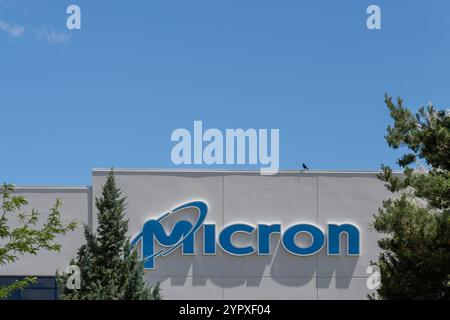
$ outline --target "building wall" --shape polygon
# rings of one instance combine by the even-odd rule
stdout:
[[[314,223],[326,230],[326,224],[332,222],[340,223],[350,222],[358,226],[361,232],[361,255],[357,257],[347,256],[344,250],[340,256],[326,256],[326,248],[315,256],[300,257],[287,253],[278,242],[279,238],[273,237],[272,256],[253,255],[237,257],[218,251],[216,256],[205,256],[201,254],[202,237],[199,232],[196,243],[199,245],[195,256],[183,256],[180,249],[165,258],[157,258],[155,270],[147,271],[146,278],[151,285],[161,281],[163,295],[168,299],[365,299],[369,291],[366,285],[367,275],[366,270],[372,260],[376,260],[378,253],[377,241],[380,237],[368,227],[383,200],[390,196],[383,184],[377,178],[375,173],[302,173],[286,172],[273,176],[262,176],[254,172],[175,172],[116,170],[116,179],[128,201],[127,215],[130,220],[130,236],[136,235],[148,218],[155,218],[181,204],[194,200],[202,200],[208,203],[209,209],[205,223],[214,223],[220,229],[229,224],[243,222],[255,225],[259,223],[281,223],[284,228],[301,222]],[[93,170],[93,194],[98,196],[105,181],[108,170]],[[345,248],[345,237],[340,247]],[[242,242],[248,241],[243,235]]]
[[[344,236],[341,245],[343,251],[340,256],[326,256],[326,247],[317,255],[301,257],[286,252],[279,243],[279,235],[272,236],[271,256],[252,255],[238,257],[223,253],[219,247],[215,256],[202,255],[202,237],[200,231],[197,236],[197,255],[184,257],[179,249],[165,258],[157,258],[155,270],[146,271],[146,279],[151,285],[161,281],[162,293],[166,299],[365,299],[370,290],[366,287],[367,269],[371,260],[376,260],[378,253],[377,240],[381,237],[368,227],[383,200],[391,196],[374,173],[298,172],[282,172],[275,176],[262,176],[255,172],[204,172],[133,170],[115,170],[116,180],[128,200],[129,236],[133,237],[140,232],[145,221],[151,218],[156,218],[181,204],[195,200],[202,200],[208,203],[209,209],[205,223],[215,223],[219,231],[226,225],[242,222],[255,225],[259,223],[281,223],[283,229],[301,222],[316,224],[326,230],[326,224],[350,222],[358,226],[361,232],[361,255],[357,257],[347,256],[345,251],[346,245]],[[63,199],[63,221],[68,222],[74,219],[96,227],[96,211],[93,199],[99,195],[109,170],[93,170],[93,187],[68,188],[24,187],[18,188],[17,193],[25,195],[29,201],[28,209],[37,208],[46,217],[56,198]],[[53,253],[41,250],[36,257],[27,255],[22,257],[15,263],[0,267],[0,276],[53,276],[57,270],[63,271],[80,246],[85,242],[81,228],[57,239],[62,246],[61,253]],[[246,243],[250,240],[243,235],[236,240]],[[176,221],[168,220],[168,229]],[[195,220],[194,214],[187,219]]]
[[[63,203],[61,210],[63,223],[69,223],[74,220],[87,225],[91,216],[91,187],[18,187],[15,194],[25,196],[29,204],[23,208],[23,211],[29,213],[33,208],[41,212],[40,221],[44,222],[50,213],[49,209],[53,207],[57,198],[61,199]],[[82,227],[63,236],[59,236],[54,240],[61,245],[61,250],[59,253],[40,250],[36,256],[32,255],[26,255],[20,256],[17,262],[8,264],[0,267],[0,276],[25,276],[29,275],[38,276],[54,276],[57,270],[64,271],[68,265],[71,258],[74,258],[77,250],[84,242],[83,231]],[[12,228],[17,225],[14,217],[10,217],[9,221]]]

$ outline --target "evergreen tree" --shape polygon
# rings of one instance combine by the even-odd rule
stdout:
[[[378,242],[382,251],[377,262],[381,275],[381,286],[371,298],[392,299],[450,299],[450,113],[437,110],[430,106],[426,109],[422,107],[416,115],[403,106],[403,101],[399,98],[396,105],[386,94],[386,103],[395,124],[388,127],[386,139],[390,147],[395,149],[402,148],[410,150],[398,160],[398,164],[404,168],[404,176],[394,174],[391,168],[383,165],[380,177],[391,192],[396,192],[396,196],[384,202],[375,218],[373,226],[377,231],[387,235]],[[424,161],[425,169],[419,162]]]
[[[159,285],[154,288],[146,286],[143,278],[144,274],[143,263],[139,258],[136,252],[130,248],[129,240],[126,235],[128,231],[128,221],[125,217],[126,198],[122,196],[121,190],[116,184],[112,169],[102,190],[102,196],[96,199],[96,206],[98,210],[98,225],[96,234],[92,233],[86,225],[85,234],[86,243],[78,249],[77,258],[70,262],[80,267],[81,289],[68,289],[65,285],[70,275],[57,275],[58,280],[61,291],[61,298],[68,300],[78,300],[82,299],[93,300],[138,300],[161,299]]]
[[[126,259],[127,263],[124,265],[125,271],[123,274],[127,275],[126,282],[124,290],[124,300],[162,300],[159,283],[153,288],[145,284],[142,280],[142,276],[144,272],[144,267],[137,254],[136,250],[129,250],[129,249],[125,251],[126,253]],[[127,244],[128,249],[130,244]]]

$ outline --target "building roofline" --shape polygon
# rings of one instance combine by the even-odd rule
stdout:
[[[114,168],[114,173],[207,173],[218,174],[222,173],[229,174],[236,173],[240,174],[245,173],[259,174],[260,170],[257,169],[253,170],[220,169],[193,169],[165,168]],[[281,174],[349,174],[378,174],[382,172],[379,170],[279,170],[278,173]],[[109,172],[112,168],[93,168],[92,171],[93,174],[98,173],[105,173]],[[404,173],[401,171],[394,171],[394,173]]]
[[[31,191],[35,190],[37,191],[41,190],[50,191],[88,191],[92,189],[92,187],[90,186],[65,186],[45,185],[15,185],[15,191]]]

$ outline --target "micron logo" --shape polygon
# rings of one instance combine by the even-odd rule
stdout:
[[[263,255],[270,255],[271,239],[271,234],[280,234],[280,240],[284,249],[289,253],[300,256],[307,256],[317,254],[326,246],[328,255],[340,255],[340,241],[342,233],[347,235],[346,255],[360,255],[360,231],[355,225],[348,223],[337,224],[333,223],[328,223],[326,233],[318,226],[308,223],[301,223],[290,226],[283,230],[281,224],[260,224],[254,225],[239,223],[228,225],[218,232],[216,225],[204,223],[208,210],[207,204],[202,201],[192,201],[178,207],[156,219],[146,221],[141,232],[132,241],[133,247],[140,243],[142,249],[141,253],[144,260],[144,269],[155,269],[155,258],[167,256],[180,247],[183,255],[195,255],[195,235],[199,232],[203,232],[203,255],[216,255],[218,246],[227,254],[242,256],[254,254]],[[197,221],[193,223],[182,219],[176,222],[170,232],[166,233],[163,224],[168,217],[178,214],[182,215],[188,209],[194,209],[198,212]],[[256,237],[256,245],[236,245],[233,240],[234,236],[239,233]],[[295,239],[301,234],[307,236],[310,240],[308,246],[300,246]]]

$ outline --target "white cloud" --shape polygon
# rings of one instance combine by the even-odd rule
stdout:
[[[70,35],[64,32],[59,32],[48,26],[44,26],[37,29],[36,32],[37,37],[40,41],[44,41],[50,44],[61,44],[66,43],[70,41]]]
[[[23,35],[25,31],[25,27],[23,26],[13,25],[6,22],[2,20],[0,20],[0,30],[5,32],[9,34],[10,36],[15,37],[19,37]]]

